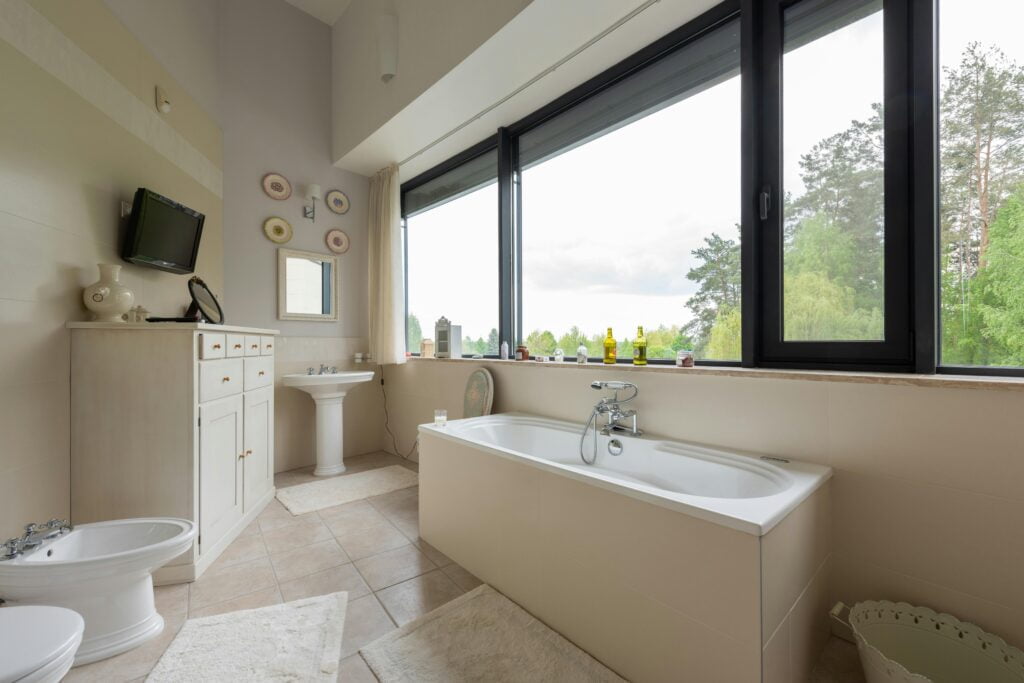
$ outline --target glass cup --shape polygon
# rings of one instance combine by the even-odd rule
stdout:
[[[442,427],[446,426],[447,420],[447,411],[444,409],[436,409],[434,412],[434,422],[435,426]]]

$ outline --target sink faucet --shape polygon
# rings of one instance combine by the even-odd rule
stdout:
[[[623,409],[622,405],[638,397],[639,389],[634,383],[620,381],[593,381],[590,387],[596,390],[613,390],[613,397],[603,397],[595,406],[581,435],[580,442],[580,456],[585,464],[594,464],[597,456],[597,444],[598,418],[601,414],[606,416],[606,424],[599,430],[602,435],[608,436],[614,433],[622,433],[637,437],[642,435],[642,431],[638,427],[637,420],[638,414],[635,409]],[[594,445],[593,454],[589,461],[584,452],[584,443],[588,431],[592,424],[594,428]],[[619,391],[631,390],[632,394],[623,400],[619,396]],[[620,424],[620,420],[631,419],[631,425]]]
[[[9,539],[0,546],[0,561],[12,559],[20,555],[25,551],[37,548],[45,541],[69,532],[74,528],[67,520],[55,518],[41,524],[31,523],[26,526],[23,536]]]

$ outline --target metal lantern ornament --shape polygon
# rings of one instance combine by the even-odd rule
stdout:
[[[440,358],[461,358],[462,354],[462,345],[461,326],[452,324],[448,319],[442,316],[435,324],[435,357]]]

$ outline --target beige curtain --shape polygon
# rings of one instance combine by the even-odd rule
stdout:
[[[400,187],[398,166],[394,164],[377,172],[371,180],[369,191],[369,302],[370,350],[378,364],[401,364],[405,362],[404,277],[402,242],[400,219]]]

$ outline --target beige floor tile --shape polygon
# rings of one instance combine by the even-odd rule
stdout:
[[[403,625],[461,595],[464,591],[440,570],[436,570],[379,591],[376,595],[397,624]]]
[[[409,539],[387,520],[382,519],[357,530],[349,530],[343,533],[335,533],[335,537],[352,560],[362,559],[409,544]]]
[[[387,514],[388,510],[393,510],[409,503],[409,501],[418,502],[418,498],[419,486],[412,486],[365,499],[366,501],[381,512]],[[416,509],[415,504],[412,509]]]
[[[413,543],[423,552],[439,567],[444,567],[453,563],[453,560],[419,537]]]
[[[378,679],[376,677],[359,654],[355,654],[344,658],[340,661],[338,680],[353,683],[377,683]]]
[[[351,562],[280,584],[281,594],[285,602],[343,591],[349,592],[348,598],[350,602],[370,593],[369,587]]]
[[[463,590],[467,592],[481,585],[482,581],[460,566],[456,564],[452,563],[442,569],[445,574]]]
[[[185,618],[181,616],[174,619],[165,619],[165,626],[163,632],[155,638],[134,649],[117,656],[87,665],[72,669],[63,680],[68,683],[125,683],[144,676],[150,672],[185,622]]]
[[[274,554],[287,551],[294,550],[333,539],[331,532],[317,516],[313,518],[305,518],[297,522],[262,532],[263,540],[269,553]]]
[[[318,515],[331,529],[332,533],[338,534],[356,530],[368,524],[378,522],[386,519],[380,512],[366,501],[362,500],[318,510]]]
[[[296,550],[272,554],[270,557],[278,582],[284,582],[314,573],[349,562],[349,558],[335,540],[329,540]]]
[[[270,606],[282,603],[281,593],[276,585],[265,589],[260,590],[226,601],[195,610],[190,611],[189,618],[198,618],[211,616],[224,613]]]
[[[243,595],[275,586],[277,582],[270,558],[264,557],[246,562],[208,571],[190,586],[190,612],[212,605],[234,599]]]
[[[865,679],[855,644],[833,636],[828,642],[821,656],[810,677],[810,683],[864,683]]]
[[[155,608],[166,619],[187,616],[189,601],[189,583],[179,584],[155,587],[154,592]]]
[[[342,659],[357,653],[359,649],[396,628],[394,623],[375,596],[371,594],[355,600],[348,603],[342,646]]]
[[[254,519],[241,533],[240,531],[239,537],[246,536],[257,533],[260,531],[259,523],[258,519]]]
[[[210,568],[211,570],[253,560],[269,554],[259,531],[240,536],[227,547]]]
[[[419,510],[418,487],[411,487],[368,499],[368,502],[372,505],[410,540],[414,540],[419,537]]]
[[[261,531],[268,531],[308,519],[316,519],[316,512],[307,513],[303,515],[292,515],[275,497],[260,514],[257,518]]]
[[[391,586],[406,580],[423,574],[436,568],[435,564],[428,559],[426,555],[412,545],[406,545],[366,558],[356,560],[354,564],[369,586],[375,591]]]

